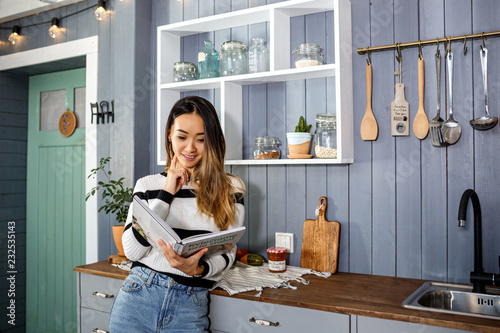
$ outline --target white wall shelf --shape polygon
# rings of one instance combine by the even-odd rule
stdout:
[[[165,165],[164,126],[171,108],[184,92],[213,89],[217,89],[220,96],[220,121],[227,141],[226,156],[226,165],[319,164],[342,164],[353,163],[352,93],[351,9],[349,0],[292,0],[271,4],[157,27],[157,99],[157,164]],[[283,143],[283,158],[275,160],[255,160],[242,158],[243,137],[242,102],[242,87],[258,84],[310,79],[315,78],[335,78],[335,111],[337,123],[337,159],[286,159],[286,143]],[[173,65],[181,59],[182,37],[264,22],[269,22],[270,31],[268,47],[270,52],[270,72],[265,72],[183,82],[173,82]],[[333,10],[334,17],[335,63],[312,67],[300,68],[290,68],[290,17],[319,13]],[[254,138],[246,138],[251,142]]]

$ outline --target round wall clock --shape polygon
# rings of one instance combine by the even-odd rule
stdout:
[[[72,135],[76,127],[76,118],[75,114],[68,109],[61,116],[59,122],[59,130],[62,135],[66,137]]]

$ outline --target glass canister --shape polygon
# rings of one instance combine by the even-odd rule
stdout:
[[[174,82],[180,82],[185,81],[196,80],[197,76],[196,68],[194,64],[190,62],[176,62],[174,65],[174,71],[173,76]]]
[[[281,247],[272,247],[267,249],[268,255],[268,267],[270,272],[277,273],[285,272],[286,270],[286,262],[287,248]]]
[[[264,38],[252,38],[252,44],[248,52],[248,73],[255,73],[269,71],[269,52],[264,43]]]
[[[219,76],[218,71],[219,67],[218,62],[218,53],[213,47],[213,41],[204,41],[204,47],[198,51],[198,79],[214,78]]]
[[[253,153],[254,159],[280,159],[280,150],[278,147],[279,143],[279,139],[277,137],[267,136],[260,137],[255,137],[255,145]]]
[[[321,113],[316,115],[316,130],[314,138],[314,146],[315,156],[318,158],[337,158],[337,136],[336,119],[336,115],[332,114],[325,113]]]
[[[312,43],[306,43],[298,46],[293,52],[295,55],[295,61],[294,63],[296,68],[300,68],[305,67],[323,65],[324,63],[323,50],[319,45]]]
[[[246,45],[239,41],[227,41],[222,44],[219,54],[219,71],[221,76],[228,76],[242,74],[247,74],[247,49]]]

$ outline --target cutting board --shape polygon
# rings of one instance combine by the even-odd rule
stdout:
[[[301,267],[323,272],[329,271],[333,274],[337,272],[338,258],[338,251],[340,231],[340,223],[336,221],[327,221],[325,217],[327,206],[327,197],[321,197],[319,201],[319,217],[315,220],[308,219],[304,222],[301,255]]]

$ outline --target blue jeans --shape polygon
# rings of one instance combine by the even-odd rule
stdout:
[[[142,332],[146,333],[153,332],[193,332],[208,331],[209,324],[208,313],[208,289],[199,287],[191,287],[176,283],[172,278],[143,267],[134,267],[124,282],[115,300],[111,311],[110,326],[111,333],[125,333],[130,332],[137,333]]]

